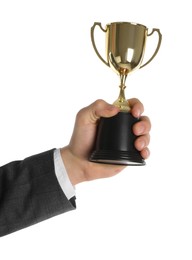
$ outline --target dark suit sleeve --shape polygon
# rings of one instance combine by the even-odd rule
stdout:
[[[54,169],[53,153],[54,149],[40,154],[32,156],[21,161],[12,162],[4,166],[0,167],[0,237],[29,226],[62,213],[75,209],[75,200],[69,201],[61,189],[56,177]]]

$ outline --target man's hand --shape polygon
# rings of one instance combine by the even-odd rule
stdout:
[[[69,145],[61,149],[61,155],[63,160],[71,182],[74,185],[84,181],[94,180],[94,179],[110,177],[114,176],[125,168],[125,166],[115,165],[111,165],[95,163],[90,162],[88,159],[92,150],[95,141],[97,126],[98,121],[100,117],[111,117],[115,115],[119,112],[119,108],[109,104],[102,100],[98,100],[88,106],[82,109],[77,113],[74,129]],[[131,112],[134,117],[140,118],[140,121],[134,124],[133,129],[134,134],[138,136],[135,142],[135,146],[138,151],[140,151],[141,155],[144,159],[149,158],[149,151],[148,146],[150,139],[149,133],[151,126],[149,118],[145,116],[141,116],[144,110],[142,103],[136,99],[130,99],[129,103],[131,107]]]

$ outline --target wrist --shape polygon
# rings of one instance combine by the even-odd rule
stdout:
[[[85,173],[84,172],[83,168],[83,164],[82,160],[76,157],[71,151],[69,146],[67,146],[60,149],[62,159],[64,164],[69,178],[71,182],[74,186],[79,183],[86,181]]]

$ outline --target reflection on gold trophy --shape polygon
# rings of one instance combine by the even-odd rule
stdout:
[[[139,152],[135,149],[134,145],[135,137],[132,131],[133,124],[139,120],[133,117],[130,112],[131,109],[125,97],[125,82],[128,74],[140,68],[142,68],[151,62],[156,55],[161,45],[162,36],[159,29],[153,29],[148,35],[148,28],[144,25],[127,22],[118,22],[107,24],[105,30],[101,25],[101,23],[95,23],[91,29],[91,38],[94,50],[102,62],[108,66],[120,76],[120,91],[119,96],[113,105],[120,107],[120,112],[115,116],[111,118],[101,118],[99,123],[97,136],[95,145],[95,149],[91,155],[90,160],[96,162],[112,164],[135,165],[144,165],[145,163]],[[101,56],[95,44],[94,33],[96,26],[99,26],[106,36],[106,60]],[[158,34],[158,43],[153,55],[146,63],[142,64],[144,56],[147,38],[155,32]]]

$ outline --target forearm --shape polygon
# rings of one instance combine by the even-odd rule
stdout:
[[[87,179],[86,180],[85,170],[84,170],[89,163],[87,160],[81,159],[74,155],[69,146],[67,146],[65,147],[60,149],[61,153],[61,156],[66,169],[68,175],[71,182],[74,186],[79,183],[86,181]]]
[[[0,236],[2,236],[31,225],[49,218],[62,213],[66,212],[75,208],[75,204],[73,205],[66,197],[61,188],[55,175],[53,156],[53,150],[27,158],[22,161],[18,161],[10,163],[0,168]]]

